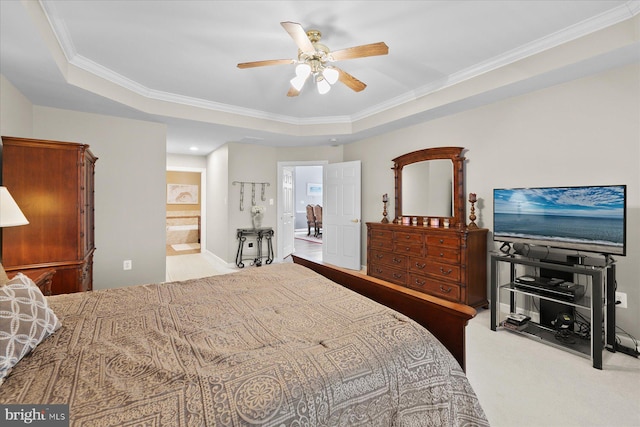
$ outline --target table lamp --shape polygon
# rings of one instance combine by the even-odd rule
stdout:
[[[7,276],[2,266],[2,228],[5,227],[24,225],[29,223],[28,221],[5,186],[0,186],[0,283],[2,278]]]

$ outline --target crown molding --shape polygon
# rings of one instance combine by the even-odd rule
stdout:
[[[38,0],[44,14],[69,64],[108,81],[145,98],[176,104],[259,119],[273,121],[291,125],[311,125],[350,124],[400,106],[452,86],[579,38],[631,18],[640,13],[640,0],[631,0],[623,5],[512,50],[409,92],[400,95],[349,116],[334,116],[301,118],[241,107],[149,88],[77,53],[73,41],[65,24],[57,12],[54,2],[45,0]]]
[[[353,121],[361,120],[418,99],[500,68],[504,67],[545,51],[593,33],[631,18],[640,13],[640,0],[631,0],[625,4],[550,35],[546,36],[505,53],[455,73],[432,82],[419,88],[378,104],[354,114]]]

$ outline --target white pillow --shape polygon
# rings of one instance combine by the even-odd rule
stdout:
[[[46,299],[33,281],[22,273],[19,273],[0,288],[0,384],[18,362],[46,338],[62,326],[55,314],[49,307]]]
[[[6,284],[9,280],[9,279],[1,263],[0,264],[0,286],[2,286]]]

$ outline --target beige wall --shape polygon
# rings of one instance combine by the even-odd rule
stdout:
[[[135,284],[165,281],[165,207],[166,127],[160,124],[44,107],[34,106],[3,77],[0,77],[0,98],[2,109],[0,124],[0,134],[6,135],[85,143],[90,145],[92,151],[98,158],[95,177],[96,193],[95,198],[96,210],[95,223],[96,251],[94,257],[94,288],[98,289]],[[123,271],[123,260],[132,260],[133,270]]]
[[[165,253],[165,219],[166,127],[162,124],[35,106],[34,110],[33,137],[87,143],[98,158],[95,175],[96,192],[95,197],[96,210],[95,229],[97,249],[94,258],[94,288],[99,289],[135,284],[165,281],[166,258]],[[123,260],[132,260],[132,270],[123,271]]]
[[[320,146],[316,147],[270,147],[250,144],[228,143],[208,156],[208,195],[218,195],[208,199],[207,214],[208,237],[207,249],[219,258],[228,263],[234,263],[238,245],[236,235],[237,229],[251,227],[251,185],[244,185],[244,210],[240,211],[240,185],[232,182],[266,182],[270,184],[265,189],[265,201],[260,200],[261,187],[256,185],[256,204],[267,207],[262,226],[270,226],[277,230],[277,162],[299,162],[318,161],[341,162],[343,155],[343,147]],[[272,242],[274,250],[277,248],[277,231]],[[216,190],[211,190],[212,185]]]
[[[207,158],[207,190],[206,213],[206,250],[210,252],[223,261],[229,263],[231,259],[229,248],[229,230],[231,227],[229,223],[229,195],[231,182],[229,179],[229,147],[225,145],[209,155]]]
[[[626,184],[628,196],[627,241],[627,257],[617,257],[617,289],[628,294],[629,309],[617,309],[618,325],[640,338],[640,156],[640,65],[631,65],[498,102],[483,107],[438,119],[344,146],[345,160],[362,160],[362,203],[363,221],[379,221],[382,193],[395,194],[391,158],[417,149],[440,146],[460,146],[466,148],[466,192],[476,192],[479,200],[476,214],[480,226],[492,229],[492,192],[494,188],[544,186]],[[363,230],[362,248],[366,248],[366,234]],[[392,197],[388,211],[394,212]],[[362,252],[362,262],[366,263],[366,251]]]
[[[0,75],[0,135],[7,136],[12,136],[31,137],[32,131],[32,103],[21,93],[2,75]]]

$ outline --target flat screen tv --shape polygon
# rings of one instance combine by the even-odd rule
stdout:
[[[626,185],[603,186],[494,189],[494,241],[520,243],[607,254],[626,255]]]

